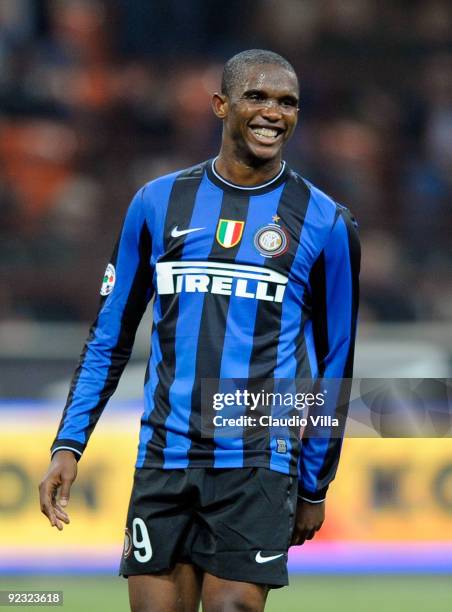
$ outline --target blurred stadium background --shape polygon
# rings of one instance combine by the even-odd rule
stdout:
[[[221,131],[209,108],[209,94],[218,88],[223,61],[243,48],[264,47],[280,52],[293,62],[301,78],[301,122],[285,156],[295,169],[352,209],[360,223],[363,249],[362,298],[356,377],[450,377],[452,360],[452,284],[451,280],[452,182],[452,3],[447,0],[414,1],[334,0],[232,0],[224,4],[206,0],[0,0],[0,588],[64,588],[67,610],[127,610],[126,583],[116,575],[136,447],[143,376],[148,349],[149,317],[141,325],[133,358],[112,404],[106,410],[80,466],[80,474],[70,504],[72,523],[62,534],[52,532],[38,511],[37,492],[77,356],[96,309],[99,284],[128,202],[139,185],[159,175],[215,155]],[[292,587],[270,594],[269,610],[382,610],[452,610],[452,446],[449,440],[348,439],[345,443],[339,477],[330,490],[327,522],[316,540],[291,554]]]

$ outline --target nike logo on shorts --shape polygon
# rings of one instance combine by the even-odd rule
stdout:
[[[258,552],[255,557],[255,561],[258,563],[266,563],[273,560],[277,559],[283,556],[285,554],[283,553],[277,555],[269,556],[265,556],[267,557],[262,556],[261,551],[258,551]]]
[[[178,229],[177,225],[172,229],[171,233],[171,237],[176,238],[187,234],[205,229],[206,228],[194,228],[183,230],[178,230]]]

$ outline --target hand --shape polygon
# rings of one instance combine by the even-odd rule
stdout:
[[[325,502],[315,503],[311,503],[299,498],[298,499],[295,524],[290,545],[302,545],[307,540],[311,540],[315,534],[321,527],[325,518]]]
[[[53,457],[51,463],[47,472],[39,486],[40,502],[41,512],[46,515],[52,526],[56,526],[60,532],[63,528],[63,523],[67,524],[71,523],[69,517],[63,508],[68,505],[70,494],[70,489],[77,475],[77,462],[75,456],[71,451],[62,450],[56,452]],[[60,494],[57,502],[57,493],[60,488]]]

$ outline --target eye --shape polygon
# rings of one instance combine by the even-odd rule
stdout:
[[[261,102],[265,100],[265,96],[262,94],[258,92],[250,92],[246,94],[245,94],[244,98],[248,101],[255,102]]]
[[[283,98],[281,101],[281,105],[286,108],[294,108],[297,106],[297,102],[295,99],[291,98]]]

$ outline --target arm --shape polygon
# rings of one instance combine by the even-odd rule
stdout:
[[[310,421],[304,432],[299,459],[299,479],[297,525],[294,535],[295,543],[303,543],[304,539],[311,539],[324,521],[324,502],[329,484],[334,478],[339,461],[351,387],[359,295],[360,245],[355,222],[348,210],[340,207],[327,243],[312,268],[310,276],[312,303],[312,333],[318,371],[313,375],[319,379],[344,379],[337,385],[327,385],[329,393],[325,405],[318,414],[327,414],[339,419],[340,426],[329,436],[318,433]],[[318,389],[323,388],[319,382]]]
[[[101,300],[97,317],[92,326],[71,383],[70,390],[57,434],[52,446],[52,463],[40,486],[41,508],[52,523],[54,502],[58,486],[62,486],[61,494],[67,502],[70,487],[76,475],[76,463],[86,447],[89,438],[108,400],[116,388],[124,368],[130,357],[137,328],[152,294],[152,271],[150,260],[152,245],[144,208],[145,187],[136,194],[129,207],[118,242],[107,270],[101,290]]]

